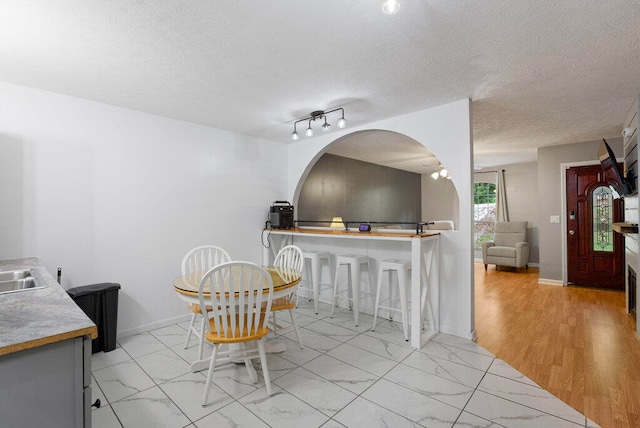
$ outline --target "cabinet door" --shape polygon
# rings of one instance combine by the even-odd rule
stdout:
[[[0,398],[0,419],[2,426],[13,427],[82,427],[84,422],[83,371],[84,352],[82,352],[82,338],[75,338],[6,355],[0,357]]]
[[[91,384],[92,379],[91,376],[91,366],[92,344],[91,338],[88,335],[83,338],[82,344],[83,366],[83,421],[83,428],[91,428],[92,414],[91,399],[92,401]]]

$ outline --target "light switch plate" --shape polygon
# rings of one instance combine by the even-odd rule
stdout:
[[[554,216],[550,216],[550,223],[560,224],[560,216],[556,216],[558,215]]]

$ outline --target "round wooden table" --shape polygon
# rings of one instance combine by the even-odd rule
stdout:
[[[271,266],[262,266],[269,274],[273,283],[273,300],[288,296],[296,291],[301,279],[301,272],[286,268]],[[206,271],[202,271],[192,273],[176,278],[173,282],[174,289],[182,300],[190,304],[200,305],[198,293],[200,282]],[[191,364],[191,371],[195,373],[209,368],[210,357],[205,359],[196,361]],[[286,349],[285,343],[271,344],[267,342],[265,346],[266,351],[271,353],[282,352]],[[203,295],[206,299],[210,299],[210,292],[206,287],[203,291]],[[263,291],[268,293],[268,288]]]
[[[298,285],[301,279],[301,272],[291,269],[272,266],[262,266],[270,274],[273,284],[273,300],[286,296],[295,291],[295,286]],[[176,278],[173,282],[174,289],[179,293],[180,298],[190,303],[199,304],[198,294],[200,282],[206,271],[199,271]],[[210,297],[209,289],[205,288],[202,293],[206,298]]]

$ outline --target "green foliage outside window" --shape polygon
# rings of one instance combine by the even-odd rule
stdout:
[[[479,204],[496,203],[496,188],[495,184],[489,183],[474,183],[474,204]]]
[[[479,182],[474,184],[474,247],[480,248],[482,242],[492,240],[495,232],[496,210],[496,185],[492,183]]]

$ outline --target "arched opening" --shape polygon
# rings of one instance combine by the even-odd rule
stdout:
[[[338,216],[356,222],[376,222],[394,224],[439,221],[449,221],[457,226],[459,217],[459,198],[453,181],[446,168],[426,146],[406,135],[397,132],[375,129],[353,132],[337,139],[316,155],[307,167],[296,188],[294,197],[299,225],[328,226],[327,222]],[[407,224],[399,226],[407,229],[413,227]]]
[[[423,192],[422,203],[433,207],[440,205],[437,200],[444,195],[448,198],[457,201],[454,220],[455,230],[442,232],[439,237],[439,266],[443,267],[439,272],[440,296],[433,300],[439,302],[441,332],[471,339],[475,339],[473,301],[473,200],[471,196],[473,191],[472,179],[473,165],[472,157],[473,141],[471,131],[471,107],[468,98],[441,106],[371,123],[366,129],[358,128],[348,134],[339,134],[340,138],[330,134],[290,145],[288,151],[288,172],[289,198],[298,209],[300,190],[318,159],[328,150],[357,132],[384,130],[402,134],[431,151],[448,171],[452,179],[446,181],[456,196],[452,197],[443,192],[427,190]],[[421,174],[422,184],[432,179],[426,174]]]

